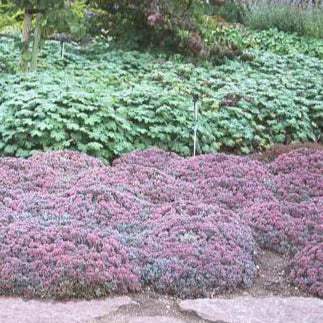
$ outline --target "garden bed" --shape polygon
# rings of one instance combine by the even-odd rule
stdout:
[[[303,148],[281,155],[271,162],[265,164],[246,157],[221,154],[201,155],[195,158],[185,158],[153,148],[129,153],[116,160],[111,167],[94,158],[78,152],[66,151],[39,153],[27,159],[0,158],[0,294],[50,298],[99,297],[112,293],[121,294],[142,291],[148,287],[156,292],[183,297],[210,296],[252,287],[259,278],[262,248],[280,254],[288,260],[283,275],[285,281],[310,294],[323,298],[323,256],[322,251],[323,229],[323,150]]]
[[[155,146],[186,156],[191,154],[192,148],[193,107],[192,96],[198,94],[199,117],[198,122],[198,148],[200,153],[210,153],[220,150],[243,154],[264,150],[273,144],[310,141],[320,141],[322,129],[322,59],[300,54],[295,48],[289,53],[279,54],[264,50],[249,52],[253,59],[249,61],[231,60],[220,66],[193,64],[183,57],[148,52],[112,50],[108,43],[97,42],[85,47],[67,43],[65,56],[61,58],[59,42],[47,42],[42,52],[42,57],[37,74],[23,74],[15,69],[19,58],[19,52],[11,39],[0,38],[0,156],[28,157],[36,151],[59,150],[65,149],[76,150],[110,161],[124,153],[134,150]],[[301,44],[307,44],[307,40],[300,38]],[[322,48],[316,40],[314,48]]]

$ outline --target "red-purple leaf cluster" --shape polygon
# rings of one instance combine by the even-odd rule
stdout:
[[[46,297],[92,297],[114,292],[136,291],[146,284],[150,284],[157,291],[185,296],[206,296],[222,290],[251,285],[256,273],[255,254],[257,250],[256,240],[260,246],[281,252],[295,253],[322,240],[323,216],[322,187],[322,167],[323,153],[313,150],[300,150],[281,156],[267,166],[245,157],[238,157],[221,154],[210,154],[187,159],[154,148],[127,154],[115,161],[112,168],[89,156],[77,152],[63,151],[37,154],[28,159],[0,158],[0,294],[15,294]],[[318,275],[304,285],[302,281],[306,264],[298,263],[300,270],[293,272],[293,282],[317,295]],[[298,252],[294,259],[295,264],[302,258]],[[323,265],[318,256],[318,265]]]
[[[323,298],[323,241],[321,235],[321,240],[310,243],[296,254],[293,260],[290,265],[290,270],[289,277],[292,283],[299,287],[299,288],[319,297]],[[321,226],[321,233],[323,236],[323,229]]]
[[[323,197],[323,164],[322,151],[318,150],[304,149],[299,149],[286,154],[281,155],[273,162],[269,165],[269,169],[274,176],[275,189],[275,193],[278,198],[283,201],[300,202],[305,201],[314,197]]]
[[[195,203],[187,201],[165,204],[155,209],[153,215],[147,223],[152,229],[149,235],[144,239],[142,249],[139,255],[139,262],[144,265],[142,269],[142,277],[146,283],[150,283],[159,291],[165,293],[178,294],[182,296],[204,296],[226,289],[234,288],[238,286],[249,287],[256,274],[256,269],[253,260],[253,256],[257,248],[249,228],[243,223],[237,215],[228,210],[199,202]]]
[[[310,242],[316,239],[320,233],[319,227],[323,224],[323,200],[315,199],[306,202],[298,203],[285,202],[287,203],[277,202],[255,204],[250,207],[244,209],[242,213],[242,218],[252,229],[255,237],[260,246],[269,249],[282,253],[295,253]]]
[[[14,222],[0,226],[0,293],[17,294],[26,296],[53,297],[59,298],[70,297],[93,297],[103,295],[109,292],[123,292],[139,290],[139,277],[132,271],[127,250],[108,230],[96,230],[69,224],[60,225],[56,223],[45,225],[38,225],[27,220]]]
[[[313,173],[322,176],[323,172],[322,150],[317,150],[305,148],[294,150],[286,154],[282,154],[275,159],[269,166],[270,171],[275,175],[285,173],[283,174],[288,174],[292,172],[296,172],[300,171]]]
[[[174,153],[152,148],[153,149],[140,150],[136,150],[124,155],[117,159],[113,162],[113,166],[119,166],[123,167],[125,165],[137,165],[156,168],[162,170],[167,170],[169,165],[173,164],[175,162],[184,162],[185,160],[184,158]]]

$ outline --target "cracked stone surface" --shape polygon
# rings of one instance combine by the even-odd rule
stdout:
[[[28,301],[18,298],[0,298],[0,323],[7,323],[71,323],[90,322],[112,314],[117,311],[120,307],[134,303],[130,297],[125,296],[123,297],[115,297],[102,300],[82,301],[56,302],[48,302],[36,300],[28,300]]]
[[[244,323],[316,323],[323,322],[323,300],[316,298],[292,297],[287,298],[275,297],[239,297],[230,299],[200,299],[179,301],[179,307],[183,311],[197,314],[201,318],[213,322]]]
[[[142,316],[137,317],[123,316],[112,321],[115,323],[184,323],[188,322],[188,321],[180,319],[174,317],[158,316]]]
[[[323,323],[323,301],[317,298],[293,297],[281,297],[271,296],[259,297],[243,296],[231,298],[198,299],[194,300],[179,300],[160,295],[156,296],[148,294],[138,294],[131,297],[113,297],[99,300],[55,302],[38,300],[24,300],[20,298],[10,298],[0,297],[0,323],[116,323],[199,323],[203,322],[248,323]]]

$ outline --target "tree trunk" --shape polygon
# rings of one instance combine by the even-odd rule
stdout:
[[[29,49],[30,41],[30,35],[32,24],[32,14],[30,14],[29,10],[33,8],[26,8],[23,22],[22,27],[22,35],[21,42],[22,40],[21,59],[21,66],[23,70],[28,71],[29,64],[30,58],[30,53]]]
[[[37,12],[36,23],[34,33],[34,39],[32,52],[31,65],[31,71],[35,71],[37,67],[38,58],[39,52],[39,46],[41,38],[42,27],[42,23],[43,15],[40,11],[38,14]]]

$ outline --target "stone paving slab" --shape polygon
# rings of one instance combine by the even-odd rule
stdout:
[[[119,323],[182,323],[205,322],[248,323],[323,323],[323,300],[316,298],[291,297],[287,298],[277,297],[254,297],[246,296],[227,299],[220,298],[212,299],[203,299],[175,301],[171,311],[167,310],[165,302],[162,297],[155,299],[153,304],[145,307],[135,298],[125,296],[107,298],[102,300],[82,301],[55,302],[35,300],[25,300],[18,298],[0,298],[0,323]]]
[[[56,302],[48,302],[36,300],[30,300],[26,301],[19,298],[0,298],[0,323],[73,323],[90,322],[112,314],[118,310],[121,306],[133,304],[134,303],[130,297],[125,296],[123,297],[115,297],[102,300],[82,301]]]
[[[162,316],[143,316],[135,317],[126,316],[118,318],[117,320],[113,320],[113,323],[186,323],[189,321],[184,321],[184,320],[172,317]]]
[[[292,297],[287,298],[275,297],[238,297],[231,299],[201,299],[180,301],[179,306],[181,310],[196,314],[203,319],[212,322],[245,323],[323,323],[323,300],[316,298]]]

